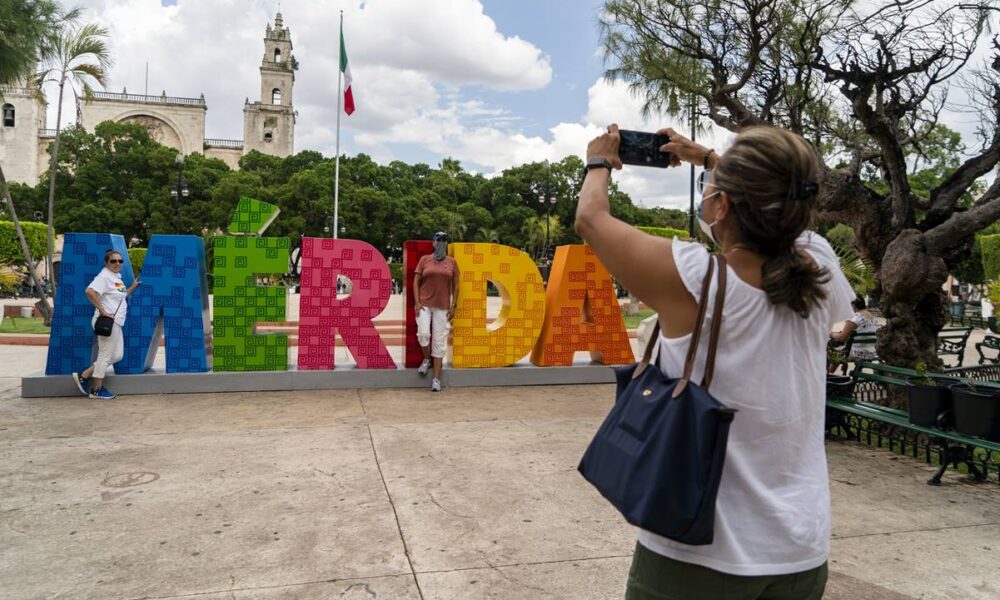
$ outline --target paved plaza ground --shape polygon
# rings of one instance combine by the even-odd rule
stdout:
[[[0,347],[0,599],[137,599],[141,598],[252,599],[613,599],[622,595],[635,533],[575,471],[579,456],[611,403],[611,385],[454,389],[439,394],[410,390],[135,396],[104,403],[81,398],[21,399],[18,376],[40,369],[45,348]],[[950,474],[939,489],[924,484],[932,469],[914,460],[844,442],[828,442],[834,517],[829,600],[985,599],[1000,598],[1000,485],[972,483]]]

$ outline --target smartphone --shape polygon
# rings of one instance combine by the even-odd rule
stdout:
[[[620,139],[619,156],[623,164],[664,168],[668,167],[671,162],[671,154],[667,152],[661,152],[659,147],[670,142],[669,136],[660,134],[627,130],[619,130]]]

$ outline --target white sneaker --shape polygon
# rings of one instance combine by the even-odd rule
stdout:
[[[430,359],[424,359],[417,370],[419,375],[426,376],[432,364]]]
[[[441,390],[441,383],[439,379],[434,379],[432,380],[431,391],[434,392],[440,392]]]

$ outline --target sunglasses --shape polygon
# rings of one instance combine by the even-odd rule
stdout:
[[[706,169],[701,172],[697,180],[696,188],[699,193],[703,193],[707,187],[711,185],[711,170]]]
[[[110,264],[123,264],[123,259],[109,259],[108,262]]]

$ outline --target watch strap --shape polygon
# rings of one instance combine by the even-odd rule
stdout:
[[[613,164],[607,159],[599,156],[588,159],[585,165],[585,172],[588,172],[593,169],[598,168],[606,168],[609,172],[613,171]]]

